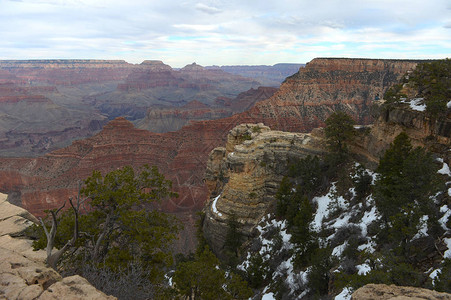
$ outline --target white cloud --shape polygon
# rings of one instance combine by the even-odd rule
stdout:
[[[221,12],[221,10],[215,7],[206,5],[207,4],[200,3],[198,3],[195,5],[196,9],[197,9],[203,12],[210,14],[216,14]]]
[[[203,65],[214,64],[270,64],[280,62],[305,62],[320,56],[403,57],[418,58],[443,57],[451,53],[449,6],[448,0],[375,0],[359,1],[319,0],[279,1],[235,0],[167,1],[145,0],[0,0],[0,37],[0,59],[55,58],[76,58],[123,59],[133,62],[139,62],[145,59],[160,59],[176,68],[195,61]]]

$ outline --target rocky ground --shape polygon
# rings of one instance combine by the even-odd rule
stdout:
[[[32,241],[26,238],[24,233],[28,226],[38,221],[35,217],[25,210],[7,202],[5,194],[0,194],[0,299],[7,299],[11,300],[20,299],[26,300],[37,299],[41,300],[60,299],[80,300],[93,299],[100,300],[104,299],[112,300],[117,298],[108,296],[94,288],[87,280],[77,275],[64,278],[54,270],[45,265],[46,254],[44,250],[37,251],[33,251],[32,246]]]

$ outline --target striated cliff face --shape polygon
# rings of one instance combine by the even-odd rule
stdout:
[[[275,195],[283,176],[287,174],[289,161],[305,157],[309,155],[321,155],[325,152],[323,139],[315,134],[307,134],[273,131],[268,127],[261,124],[243,124],[234,128],[229,132],[225,147],[216,148],[211,152],[208,160],[205,181],[210,193],[210,199],[205,209],[206,215],[204,226],[204,234],[209,244],[216,253],[220,253],[227,233],[227,222],[233,214],[240,224],[241,233],[246,237],[252,236],[252,232],[259,221],[275,203]]]
[[[369,134],[364,136],[356,142],[354,149],[355,152],[364,154],[368,159],[368,161],[377,161],[389,147],[397,135],[404,131],[409,135],[413,146],[418,147],[424,147],[444,158],[445,162],[451,165],[451,154],[449,150],[451,147],[451,109],[448,109],[448,113],[445,117],[438,119],[431,119],[426,113],[410,108],[408,104],[401,104],[393,106],[384,106],[382,101],[375,104],[373,109],[376,119]]]
[[[28,226],[39,221],[35,217],[25,210],[6,202],[6,194],[0,194],[0,294],[0,298],[13,300],[18,299],[36,299],[40,300],[61,299],[66,299],[83,300],[87,299],[112,300],[117,298],[108,296],[94,288],[87,280],[77,275],[64,278],[54,270],[45,266],[46,254],[44,250],[37,251],[33,251],[32,245],[32,241],[26,237],[25,232]]]
[[[289,131],[305,132],[324,125],[324,121],[333,111],[342,110],[355,117],[359,124],[368,124],[371,120],[369,107],[377,97],[382,97],[387,88],[398,81],[407,71],[413,69],[419,61],[403,60],[363,59],[316,58],[310,62],[297,73],[285,80],[276,94],[271,99],[257,103],[249,113],[258,122],[262,122],[274,129]]]

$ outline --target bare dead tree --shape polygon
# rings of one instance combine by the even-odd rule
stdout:
[[[79,235],[79,225],[78,221],[80,206],[85,202],[87,198],[82,199],[80,195],[81,187],[81,183],[79,183],[78,194],[76,198],[76,202],[75,205],[71,196],[69,199],[70,204],[74,214],[74,229],[72,238],[60,249],[53,252],[57,230],[58,225],[58,221],[57,217],[59,213],[65,206],[66,202],[56,210],[51,210],[52,223],[51,228],[49,232],[42,219],[43,218],[39,218],[41,224],[44,230],[47,240],[46,253],[47,251],[47,260],[46,258],[47,265],[56,270],[58,262],[62,256],[69,248],[74,246],[77,239]]]

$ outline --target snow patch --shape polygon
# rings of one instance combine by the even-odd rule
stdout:
[[[359,245],[357,249],[360,251],[366,251],[370,253],[374,253],[376,245],[376,243],[374,241],[370,240],[365,244]]]
[[[451,108],[451,102],[450,100],[447,104],[447,108]]]
[[[444,257],[447,258],[451,258],[451,238],[444,238],[444,241],[447,246],[448,250],[444,253]]]
[[[437,171],[437,173],[446,175],[451,176],[451,172],[449,167],[448,164],[443,162],[443,165],[441,169]]]
[[[424,98],[413,98],[415,99],[411,99],[409,103],[410,107],[412,110],[421,111],[425,111],[426,109],[426,105],[424,102]],[[401,101],[405,103],[407,102],[403,101]]]
[[[365,275],[369,272],[371,271],[371,267],[368,264],[364,263],[365,264],[356,265],[356,267],[358,271],[358,275]]]
[[[262,296],[262,300],[276,300],[276,298],[275,298],[273,293],[271,292],[267,294],[265,294]]]
[[[214,213],[221,217],[222,217],[222,214],[218,211],[216,207],[216,203],[220,197],[221,195],[222,194],[218,195],[218,196],[214,198],[212,205],[212,209]]]
[[[311,225],[314,231],[320,231],[322,225],[323,219],[328,217],[331,211],[333,211],[334,207],[339,208],[346,209],[347,207],[346,200],[340,196],[336,197],[336,183],[332,183],[332,185],[329,191],[326,195],[318,197],[314,197],[312,201],[317,203],[317,209],[314,220],[313,220]]]
[[[444,230],[448,230],[446,223],[447,223],[449,218],[451,215],[451,209],[449,209],[447,205],[443,205],[440,209],[440,212],[445,214],[438,220]]]
[[[348,243],[346,240],[344,243],[340,245],[335,247],[332,252],[332,255],[339,257],[341,256],[341,255],[348,245]]]
[[[369,224],[370,224],[377,219],[377,212],[376,207],[373,206],[371,210],[368,212],[367,210],[364,214],[364,215],[361,220],[360,226],[362,231],[362,235],[365,236],[367,236],[367,228]]]
[[[414,240],[420,238],[427,235],[427,230],[428,230],[427,226],[427,222],[429,218],[429,216],[427,215],[423,215],[420,221],[420,227],[418,233],[411,239]]]
[[[333,299],[338,300],[350,300],[351,298],[352,292],[353,292],[351,288],[347,287],[345,287],[340,294],[339,294]]]
[[[440,269],[436,269],[430,273],[429,277],[432,279],[433,283],[435,283],[436,278],[441,274],[441,270]]]

